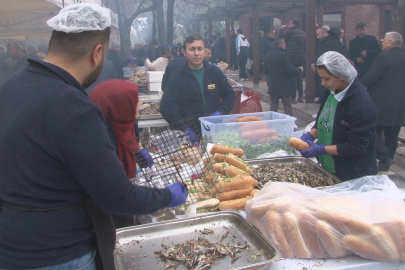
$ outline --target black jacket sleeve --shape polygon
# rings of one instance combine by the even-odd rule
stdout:
[[[178,96],[177,89],[181,89],[183,86],[181,85],[182,79],[179,72],[175,72],[165,88],[163,89],[165,90],[161,100],[160,109],[163,117],[169,124],[182,120],[182,118],[179,112],[179,109],[176,97]]]
[[[376,57],[367,73],[365,74],[361,80],[361,83],[367,88],[369,88],[374,85],[379,81],[381,77],[384,73],[387,67],[386,66],[383,55],[382,56],[381,54]]]
[[[351,39],[353,40],[350,40],[349,45],[348,54],[347,54],[349,59],[353,62],[356,63],[357,61],[357,57],[359,57],[356,53],[354,49],[355,45],[354,46],[355,42],[355,39]]]
[[[283,62],[284,68],[288,74],[289,74],[293,75],[301,72],[301,68],[300,70],[297,66],[296,68],[291,65],[291,63],[290,58],[288,54],[284,53],[283,56]]]
[[[217,74],[218,82],[220,89],[220,95],[222,99],[222,103],[220,105],[218,109],[222,114],[228,114],[232,111],[235,101],[235,94],[233,88],[232,88],[224,74],[218,69]]]
[[[378,42],[377,38],[375,36],[371,36],[370,41],[371,49],[369,50],[367,50],[367,56],[369,57],[373,57],[381,53],[381,47],[379,43]]]

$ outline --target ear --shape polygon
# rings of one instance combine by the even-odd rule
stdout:
[[[100,62],[104,61],[103,46],[104,45],[99,44],[95,46],[91,54],[91,63],[93,67],[96,67]]]

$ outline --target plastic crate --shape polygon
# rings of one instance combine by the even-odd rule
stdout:
[[[246,90],[248,91],[243,92],[244,95],[249,97],[245,100],[240,102],[240,111],[239,111],[241,114],[246,113],[252,113],[259,112],[263,112],[262,106],[261,105],[261,101],[260,94],[257,93],[257,92],[250,90]]]
[[[202,136],[205,143],[217,143],[229,145],[237,147],[241,147],[242,144],[248,143],[242,136],[241,126],[246,126],[243,128],[249,130],[266,129],[272,129],[276,131],[278,137],[291,137],[294,131],[294,123],[297,118],[283,114],[269,111],[265,112],[242,114],[238,114],[218,116],[200,117]],[[262,121],[244,122],[236,122],[236,119],[245,116],[257,116],[262,118]],[[248,142],[252,145],[256,143]]]

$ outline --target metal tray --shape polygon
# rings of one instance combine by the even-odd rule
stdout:
[[[333,180],[334,184],[338,184],[342,181],[337,177],[316,163],[309,159],[305,158],[301,156],[286,156],[284,157],[279,157],[263,159],[257,159],[245,160],[245,162],[252,166],[270,163],[279,163],[283,164],[300,163],[313,167],[327,177],[331,177]],[[263,187],[263,183],[259,182],[259,188]]]
[[[164,119],[163,118],[161,114],[151,114],[147,115],[140,115],[139,119],[142,120],[160,119]]]
[[[216,261],[211,265],[211,269],[266,269],[276,255],[276,251],[259,232],[255,229],[241,216],[237,213],[224,211],[219,213],[214,213],[187,218],[131,227],[124,228],[117,230],[117,238],[116,249],[114,253],[116,268],[124,270],[149,269],[165,269],[166,262],[162,262],[154,252],[162,249],[161,244],[176,244],[202,236],[211,241],[217,242],[226,231],[229,231],[229,236],[223,241],[228,244],[228,240],[235,244],[239,242],[251,246],[248,250],[244,249],[241,253],[237,253],[241,257],[232,264],[230,256],[223,257]],[[199,233],[205,229],[214,229],[214,234],[210,235],[206,235]],[[263,255],[256,258],[252,257],[256,252],[263,250]],[[184,270],[189,269],[181,263],[176,270]],[[255,260],[250,263],[249,260]]]

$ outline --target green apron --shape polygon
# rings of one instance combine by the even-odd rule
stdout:
[[[336,95],[330,94],[322,110],[318,119],[317,125],[318,135],[318,144],[325,145],[332,145],[333,133],[334,118],[335,116],[336,108],[339,102],[334,96]],[[331,173],[335,174],[335,163],[332,155],[326,154],[318,156],[319,161],[322,166]]]

